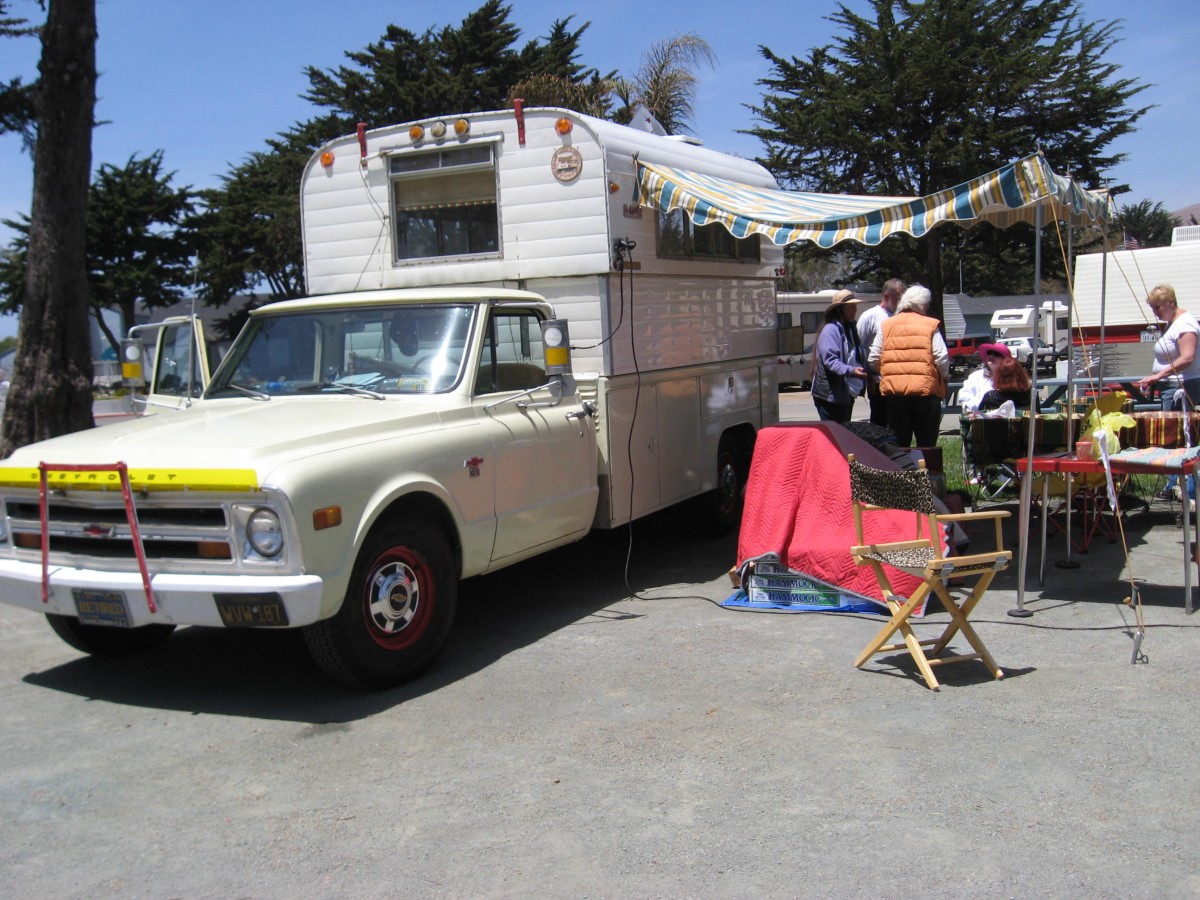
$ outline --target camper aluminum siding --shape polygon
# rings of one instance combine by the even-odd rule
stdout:
[[[1107,340],[1138,340],[1140,332],[1154,321],[1144,300],[1150,290],[1158,284],[1169,284],[1174,288],[1181,307],[1195,314],[1200,311],[1200,241],[1174,244],[1170,246],[1109,253],[1106,268],[1106,297],[1101,307],[1101,285],[1104,254],[1088,254],[1077,257],[1075,269],[1075,324],[1091,339],[1098,338],[1102,319]]]
[[[315,154],[304,174],[301,193],[305,270],[309,292],[316,294],[381,288],[465,284],[519,287],[543,294],[570,323],[572,343],[582,348],[575,353],[575,371],[611,375],[774,355],[776,350],[774,279],[784,251],[762,241],[759,261],[658,258],[655,252],[656,213],[634,203],[635,157],[765,187],[776,187],[771,175],[760,165],[678,140],[557,109],[531,109],[524,112],[524,145],[520,139],[516,114],[511,110],[467,115],[471,130],[466,138],[410,140],[408,124],[367,131],[365,158],[355,134],[331,142]],[[414,260],[396,259],[389,167],[393,158],[480,145],[491,145],[495,154],[500,245],[496,253]],[[575,147],[583,161],[577,178],[560,181],[551,170],[555,152],[565,146]],[[615,239],[634,241],[632,277],[620,278],[613,267]],[[567,136],[559,136],[553,125],[564,116],[574,125]],[[321,165],[322,151],[332,155],[331,165]]]

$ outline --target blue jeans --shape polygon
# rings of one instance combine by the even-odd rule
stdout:
[[[1172,389],[1162,394],[1162,407],[1164,411],[1183,411],[1190,412],[1200,409],[1200,378],[1195,378],[1184,379],[1182,389],[1185,395],[1176,400],[1179,389]],[[1178,475],[1169,475],[1163,489],[1169,491],[1178,485]]]
[[[1176,403],[1176,395],[1179,389],[1169,389],[1161,394],[1162,410],[1167,411],[1185,410],[1189,412],[1200,410],[1200,376],[1184,379],[1182,388],[1187,398],[1182,398]]]

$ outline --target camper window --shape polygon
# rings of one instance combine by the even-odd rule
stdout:
[[[735,238],[722,224],[695,225],[683,210],[675,210],[669,213],[660,213],[657,218],[657,255],[661,258],[714,259],[760,261],[758,234],[742,239]]]
[[[395,259],[399,261],[446,256],[496,254],[499,249],[499,232],[496,177],[491,145],[391,158],[389,162],[395,236]]]

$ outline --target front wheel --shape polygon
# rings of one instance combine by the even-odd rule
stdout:
[[[131,628],[85,624],[75,617],[49,613],[45,617],[53,631],[65,642],[73,648],[92,655],[108,657],[120,657],[152,649],[167,639],[175,629],[174,625],[154,624]]]
[[[420,674],[435,659],[451,629],[457,601],[457,580],[448,543],[442,534],[408,520],[376,529],[363,546],[354,567],[347,592],[338,613],[305,629],[306,644],[318,665],[336,680],[356,688],[375,689],[395,686]]]

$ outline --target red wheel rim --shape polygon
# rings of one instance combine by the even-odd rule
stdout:
[[[402,650],[419,640],[428,626],[436,600],[436,586],[432,570],[423,557],[406,547],[393,547],[381,554],[372,564],[363,591],[363,616],[368,633],[376,644],[389,651]]]

